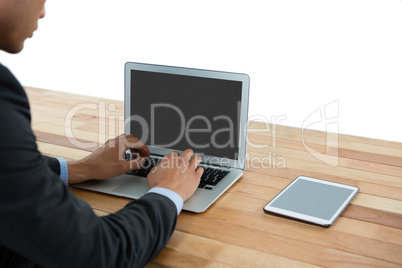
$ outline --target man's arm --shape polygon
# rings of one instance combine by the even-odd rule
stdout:
[[[69,184],[79,183],[91,179],[101,180],[113,178],[132,170],[140,168],[144,164],[145,160],[150,154],[149,148],[135,136],[122,134],[113,139],[110,139],[96,150],[86,157],[80,160],[74,161],[68,161],[68,180]],[[138,158],[129,161],[123,160],[123,158],[127,149],[134,151],[139,154]]]
[[[0,225],[1,244],[41,265],[48,267],[142,267],[163,249],[174,230],[177,214],[175,205],[166,197],[156,194],[148,194],[136,201],[130,202],[126,207],[115,213],[104,217],[97,217],[86,203],[74,197],[50,170],[40,166],[36,169],[30,170],[44,177],[44,180],[38,180],[33,176],[24,176],[25,178],[15,176],[0,181],[0,211],[2,218]],[[40,168],[45,171],[40,173]]]
[[[0,150],[1,169],[0,192],[0,244],[30,259],[35,263],[48,267],[140,267],[144,265],[163,249],[174,230],[177,214],[176,206],[166,197],[156,194],[148,194],[136,201],[130,202],[126,207],[115,213],[104,217],[97,217],[85,202],[73,196],[53,171],[48,168],[47,164],[36,150],[33,136],[26,136],[23,147],[32,149],[25,150],[16,145],[14,150]],[[10,143],[10,135],[0,135],[2,141],[0,148],[4,148],[4,142]]]
[[[60,180],[57,174],[52,171],[37,149],[34,136],[30,127],[30,117],[27,99],[22,89],[16,81],[9,77],[4,80],[0,69],[0,140],[0,244],[5,247],[28,258],[38,264],[48,267],[140,267],[144,265],[163,249],[174,230],[177,217],[177,209],[171,200],[159,194],[150,193],[139,199],[130,203],[119,211],[104,217],[97,217],[87,203],[75,197]],[[176,191],[183,196],[187,196],[196,189],[197,179],[193,175],[189,185]],[[175,182],[171,186],[166,187],[175,191]],[[165,181],[164,175],[162,171],[160,181]],[[118,164],[121,174],[124,169]],[[184,180],[180,176],[178,185]],[[125,167],[127,163],[118,162]],[[156,188],[159,183],[153,183]]]

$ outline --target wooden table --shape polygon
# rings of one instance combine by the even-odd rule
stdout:
[[[260,145],[268,144],[267,148],[248,148],[248,166],[243,176],[203,214],[183,212],[179,216],[176,229],[169,244],[148,267],[224,267],[228,266],[243,267],[309,267],[314,266],[337,267],[366,266],[387,267],[402,267],[402,143],[393,142],[343,135],[336,136],[337,145],[329,144],[326,133],[290,127],[265,125],[261,123],[250,122],[249,142]],[[39,89],[27,88],[33,116],[32,126],[36,134],[39,148],[44,154],[71,159],[79,159],[89,154],[94,148],[80,149],[67,138],[73,135],[78,143],[102,142],[123,132],[123,102]],[[305,175],[357,186],[361,189],[353,201],[329,229],[263,213],[263,206],[299,175]],[[71,188],[74,195],[87,201],[98,215],[112,213],[123,207],[130,200]],[[318,159],[308,152],[308,148],[318,152]],[[267,127],[270,132],[255,131]],[[257,159],[266,159],[262,163]],[[329,164],[327,160],[336,161]]]

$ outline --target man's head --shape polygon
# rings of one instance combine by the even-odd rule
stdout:
[[[32,37],[33,33],[38,27],[38,20],[46,15],[44,5],[46,0],[0,0],[0,49],[10,53],[19,53],[23,48],[24,42],[27,38]]]

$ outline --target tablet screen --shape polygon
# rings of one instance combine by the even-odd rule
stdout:
[[[311,221],[311,217],[324,220],[321,223],[331,224],[349,203],[359,189],[352,186],[325,181],[302,176],[296,179],[269,203],[267,205],[264,210],[266,210],[304,220]]]

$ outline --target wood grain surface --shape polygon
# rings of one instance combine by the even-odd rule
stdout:
[[[196,214],[183,211],[179,216],[175,232],[167,246],[147,267],[402,267],[402,143],[393,142],[339,134],[335,134],[278,125],[271,125],[258,122],[249,122],[247,157],[247,167],[243,176],[204,213]],[[123,102],[41,89],[26,88],[32,111],[32,124],[40,151],[44,154],[70,160],[83,158],[105,141],[124,131]],[[361,190],[348,207],[329,229],[263,213],[263,206],[300,174],[356,186]],[[121,209],[129,199],[70,188],[73,194],[89,203],[99,217]],[[316,157],[310,152],[316,152]]]

